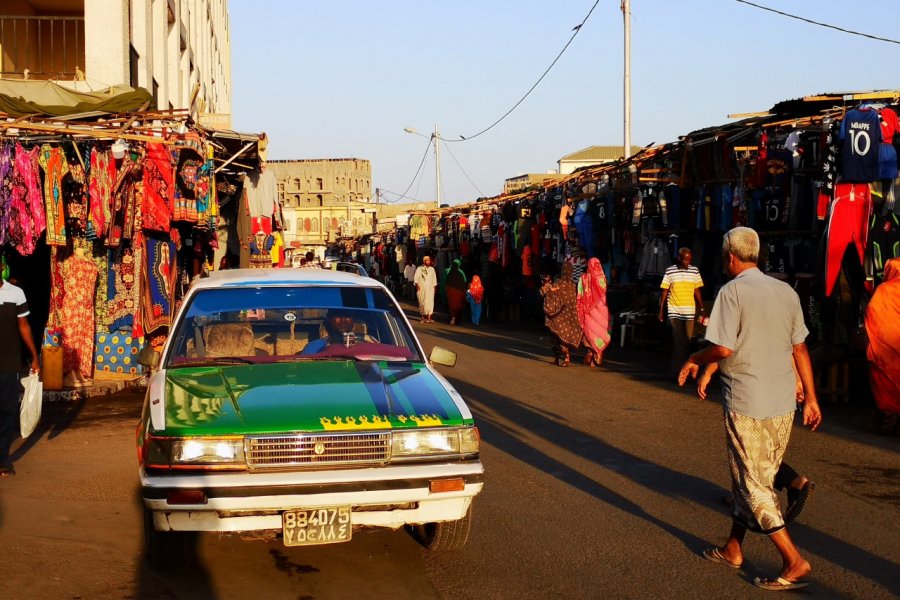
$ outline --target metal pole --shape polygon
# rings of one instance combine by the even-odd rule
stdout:
[[[622,0],[621,8],[623,13],[624,23],[624,157],[628,159],[631,155],[631,80],[630,57],[630,0]]]
[[[442,204],[441,189],[440,156],[439,146],[440,148],[440,136],[438,127],[436,123],[435,127],[434,138],[435,165],[436,171],[436,181],[435,179],[437,204],[439,208]]]

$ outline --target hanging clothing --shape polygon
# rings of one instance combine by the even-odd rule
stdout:
[[[871,182],[878,179],[879,171],[879,157],[882,134],[879,113],[875,108],[863,106],[847,112],[842,121],[839,138],[842,142],[843,173],[843,180],[847,182]]]
[[[7,241],[13,245],[20,254],[27,256],[34,252],[37,240],[46,227],[46,218],[39,178],[38,156],[40,149],[35,147],[30,151],[25,151],[20,144],[16,143],[11,193],[9,204],[10,216]]]
[[[61,263],[61,273],[63,285],[63,292],[61,312],[61,321],[64,371],[77,371],[82,378],[90,379],[93,373],[94,355],[94,295],[98,272],[98,268],[81,248]]]
[[[259,217],[266,217],[270,218],[273,214],[277,196],[276,191],[276,180],[274,172],[270,168],[263,171],[254,171],[247,174],[244,179],[244,188],[247,194],[250,212],[250,216],[254,218]]]
[[[826,254],[825,295],[830,296],[836,283],[846,249],[849,244],[854,244],[861,266],[865,261],[865,252],[871,207],[870,189],[868,184],[838,183],[835,187],[834,197],[831,206],[826,235]]]
[[[106,235],[111,216],[111,200],[112,192],[116,179],[116,169],[115,162],[109,151],[94,147],[90,154],[90,167],[88,179],[89,204],[87,234],[89,239],[103,239]]]
[[[143,162],[143,196],[142,203],[143,227],[149,231],[169,232],[174,213],[172,202],[174,182],[174,174],[171,164],[169,153],[164,145],[159,143],[147,143],[146,152]]]
[[[174,243],[168,240],[162,240],[147,238],[144,244],[144,259],[142,263],[142,322],[145,333],[150,334],[162,327],[170,325],[177,271],[175,267],[176,253]]]
[[[62,194],[62,179],[69,171],[69,166],[61,149],[44,143],[40,148],[39,163],[44,171],[44,202],[47,225],[47,232],[46,241],[48,245],[63,246],[67,245],[67,236],[65,224],[65,212]]]
[[[13,177],[14,165],[13,145],[9,142],[3,142],[0,145],[0,246],[7,244],[8,233],[10,226]]]
[[[609,326],[609,313],[606,301],[606,279],[601,265],[598,259],[592,257],[588,262],[587,271],[581,276],[578,286],[578,299],[577,303],[578,317],[583,333],[585,345],[600,356],[610,341]]]

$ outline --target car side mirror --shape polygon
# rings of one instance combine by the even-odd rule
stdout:
[[[155,370],[158,366],[160,359],[160,353],[148,345],[140,350],[136,357],[136,362],[150,370]]]
[[[455,367],[457,360],[457,354],[454,352],[436,345],[432,350],[428,360],[432,363],[449,367]]]

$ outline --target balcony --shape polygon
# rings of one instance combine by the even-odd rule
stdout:
[[[0,15],[0,77],[18,79],[73,79],[83,77],[79,72],[85,69],[84,16],[20,16]]]

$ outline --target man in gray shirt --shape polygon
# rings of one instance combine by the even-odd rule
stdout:
[[[805,342],[808,332],[804,324],[799,298],[790,286],[760,272],[758,268],[759,237],[751,228],[739,227],[725,233],[723,245],[723,266],[732,280],[721,289],[713,307],[706,334],[709,347],[688,357],[678,377],[681,385],[690,377],[697,377],[700,365],[719,363],[725,400],[724,416],[733,494],[733,523],[729,538],[723,547],[706,550],[703,554],[706,559],[737,568],[743,563],[742,541],[748,529],[767,534],[782,556],[783,566],[775,579],[755,579],[755,585],[770,590],[794,589],[808,585],[802,578],[810,574],[811,566],[800,554],[787,532],[774,489],[774,478],[787,447],[796,407],[796,381],[791,358],[796,365],[804,390],[804,424],[815,430],[821,422],[821,415],[814,389],[812,369]]]

